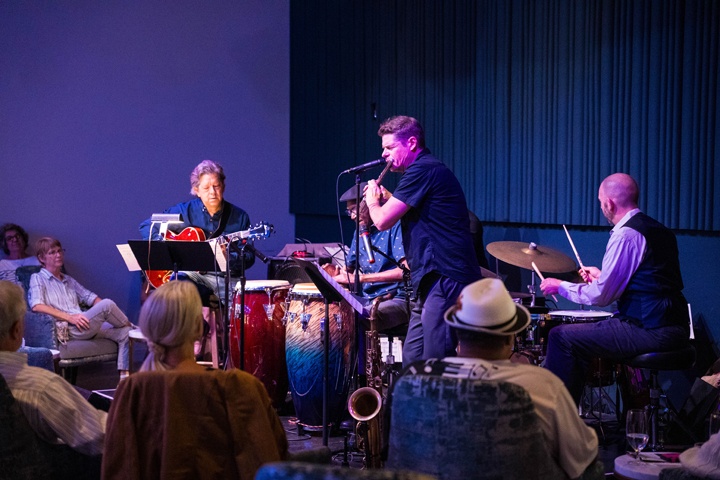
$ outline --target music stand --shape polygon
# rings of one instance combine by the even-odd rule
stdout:
[[[323,445],[328,447],[329,433],[328,429],[329,379],[329,350],[330,338],[329,303],[347,301],[360,316],[367,317],[368,312],[363,303],[338,283],[317,264],[310,261],[293,258],[293,260],[301,267],[316,286],[324,299],[325,315],[323,334],[323,400],[322,404],[323,440]]]
[[[162,241],[130,240],[128,243],[139,265],[142,270],[172,270],[177,275],[178,271],[208,271],[223,270],[218,263],[211,244],[207,242],[179,241]]]

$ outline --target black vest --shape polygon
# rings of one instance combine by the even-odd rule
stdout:
[[[672,325],[690,326],[687,302],[682,293],[683,285],[680,269],[677,242],[674,234],[668,228],[641,212],[632,217],[622,228],[631,228],[643,235],[647,243],[645,255],[618,302],[619,315],[639,324],[648,329]]]

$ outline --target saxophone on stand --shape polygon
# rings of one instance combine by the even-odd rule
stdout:
[[[383,393],[381,349],[377,328],[377,311],[381,302],[390,299],[391,295],[374,298],[370,311],[369,321],[370,327],[366,333],[366,350],[365,367],[368,386],[360,388],[353,392],[348,401],[348,411],[353,418],[358,421],[356,428],[356,434],[359,439],[358,448],[364,452],[364,464],[366,468],[382,468],[383,464],[381,457],[382,439],[382,427]]]

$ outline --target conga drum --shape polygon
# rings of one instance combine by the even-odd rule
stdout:
[[[285,326],[283,322],[285,314],[285,304],[290,287],[289,282],[282,280],[247,280],[245,287],[244,370],[260,379],[265,386],[275,408],[279,408],[284,404],[288,390],[288,380],[285,356]],[[239,281],[234,294],[229,337],[231,359],[235,368],[240,366],[240,324],[242,317],[240,287]]]
[[[325,310],[324,299],[315,285],[311,283],[299,283],[293,286],[289,294],[290,301],[286,321],[286,355],[289,383],[298,423],[300,427],[310,431],[322,431],[323,382]],[[346,407],[350,376],[352,372],[351,353],[354,336],[354,315],[350,306],[344,302],[329,304],[329,375],[328,426],[337,425]]]

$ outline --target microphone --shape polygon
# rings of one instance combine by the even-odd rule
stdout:
[[[257,258],[259,258],[262,262],[267,264],[269,262],[269,258],[266,256],[250,243],[246,243],[245,248],[252,252]]]
[[[344,174],[361,172],[387,163],[387,160],[380,158],[381,159],[374,160],[351,168],[341,172],[341,175]]]
[[[368,258],[369,263],[375,263],[375,259],[373,250],[367,226],[364,224],[360,224],[360,230],[359,235],[363,241],[364,245]]]

